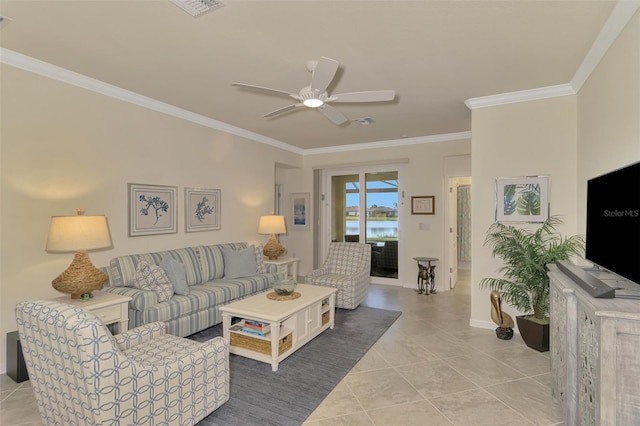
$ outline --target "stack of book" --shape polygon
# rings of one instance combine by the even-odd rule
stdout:
[[[270,330],[270,326],[268,323],[264,323],[259,321],[245,319],[242,326],[241,331],[263,337],[265,337],[269,334]]]

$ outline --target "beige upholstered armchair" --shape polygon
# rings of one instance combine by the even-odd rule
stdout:
[[[54,425],[160,425],[194,425],[229,400],[229,379],[228,346],[222,338],[216,338],[204,343],[166,334],[166,325],[160,322],[150,323],[121,334],[114,336],[95,314],[67,304],[50,301],[22,302],[16,306],[16,321],[29,376],[43,423]]]
[[[322,267],[307,274],[305,283],[314,285],[332,287],[338,289],[336,300],[336,307],[347,309],[355,309],[367,296],[371,280],[370,276],[371,248],[370,244],[334,242],[330,244],[328,256]]]

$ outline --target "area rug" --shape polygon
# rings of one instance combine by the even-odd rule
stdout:
[[[277,373],[271,370],[271,365],[235,355],[230,355],[230,400],[199,423],[199,425],[231,426],[272,425],[276,426],[301,425],[350,370],[397,319],[402,312],[360,306],[354,310],[336,309],[334,330],[328,329],[280,363]],[[205,341],[222,334],[221,324],[188,337],[197,341]]]

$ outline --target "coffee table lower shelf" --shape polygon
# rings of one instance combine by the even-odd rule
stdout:
[[[263,354],[268,357],[268,362],[271,362],[272,348],[272,343],[271,338],[263,338],[257,337],[241,332],[230,331],[230,346],[234,347],[236,351],[242,350],[246,350]],[[281,356],[293,347],[293,332],[290,330],[284,332],[284,337],[279,338],[277,343],[278,349],[278,356]]]

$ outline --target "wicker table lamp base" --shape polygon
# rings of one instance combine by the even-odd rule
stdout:
[[[75,253],[74,259],[69,267],[62,274],[52,281],[52,286],[57,290],[61,292],[71,294],[71,299],[79,299],[84,294],[100,289],[107,280],[107,275],[92,264],[86,252],[87,251],[79,251]]]

